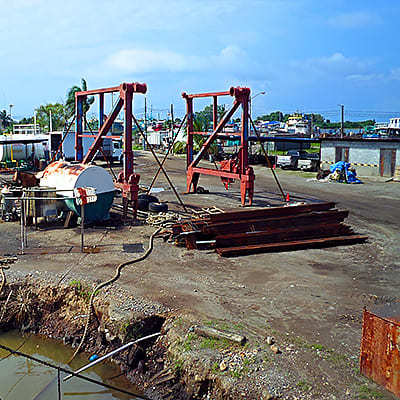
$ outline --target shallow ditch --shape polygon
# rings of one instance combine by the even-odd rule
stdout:
[[[31,276],[4,285],[0,298],[0,333],[18,330],[21,335],[35,335],[48,339],[56,340],[69,347],[63,356],[56,361],[67,365],[71,368],[78,368],[88,363],[91,355],[101,356],[119,347],[125,343],[161,331],[162,335],[158,338],[148,339],[113,357],[113,362],[134,386],[134,392],[150,399],[180,399],[184,400],[195,399],[234,399],[239,397],[230,394],[232,387],[226,381],[222,384],[216,371],[212,372],[212,363],[213,349],[209,349],[210,354],[202,358],[184,348],[184,343],[187,338],[188,327],[187,321],[183,324],[181,318],[172,314],[132,315],[128,317],[113,304],[109,297],[96,296],[89,332],[80,354],[72,363],[68,364],[72,351],[79,343],[83,334],[87,313],[87,305],[90,294],[90,288],[76,281],[63,285],[57,285],[35,279]],[[80,361],[77,366],[76,360]]]

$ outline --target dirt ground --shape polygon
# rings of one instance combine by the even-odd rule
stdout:
[[[116,288],[120,285],[134,296],[177,312],[190,314],[200,321],[219,321],[232,326],[238,326],[253,344],[261,343],[267,335],[274,336],[284,351],[277,362],[295,374],[295,378],[288,376],[286,385],[296,385],[304,391],[303,396],[289,398],[393,398],[390,394],[363,380],[356,371],[361,335],[361,320],[363,307],[399,300],[400,269],[400,184],[364,179],[364,185],[348,185],[333,183],[320,183],[311,179],[311,175],[278,170],[278,174],[283,187],[293,201],[336,201],[338,208],[348,209],[351,213],[347,221],[357,233],[368,235],[369,239],[365,244],[340,247],[254,255],[235,258],[222,258],[212,251],[191,251],[157,240],[152,255],[143,262],[124,270]],[[47,226],[29,230],[28,237],[30,254],[20,255],[12,268],[25,273],[38,271],[55,275],[64,282],[80,279],[98,282],[112,276],[116,264],[138,256],[147,246],[148,238],[155,228],[150,226],[127,226],[116,229],[104,227],[88,228],[86,236],[87,244],[99,246],[100,250],[98,254],[82,254],[77,250],[80,242],[79,229]],[[181,196],[185,204],[205,207],[216,206],[223,209],[236,208],[240,205],[240,192],[238,184],[233,184],[231,190],[226,191],[218,178],[201,176],[199,184],[209,190],[210,194],[193,194]],[[253,166],[256,174],[254,205],[259,207],[280,204],[281,200],[275,183],[269,170],[263,166]],[[1,223],[0,228],[0,254],[17,254],[19,250],[19,227],[17,223]],[[186,190],[185,159],[171,156],[165,166],[179,193]],[[156,164],[148,152],[137,152],[135,171],[141,175],[141,185],[149,184],[156,170]],[[169,202],[170,210],[180,210],[179,206],[164,177],[160,176],[155,186],[165,190],[157,195],[161,200]],[[346,360],[344,368],[339,368],[322,354],[328,352]],[[313,397],[313,387],[318,387],[319,394]]]

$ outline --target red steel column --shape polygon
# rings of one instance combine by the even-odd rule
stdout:
[[[124,98],[124,115],[125,119],[124,128],[124,149],[125,155],[123,168],[125,181],[133,174],[133,162],[132,139],[132,107],[133,93],[130,87],[128,86],[122,88],[120,96]]]
[[[241,153],[240,162],[240,172],[241,174],[245,173],[248,166],[248,123],[249,101],[249,95],[243,95],[241,100],[242,106],[242,117],[241,138],[241,142],[240,155]]]
[[[216,128],[218,124],[218,100],[217,96],[213,96],[213,130],[215,131]]]
[[[192,163],[193,159],[193,134],[192,136],[193,128],[193,99],[191,98],[186,98],[187,104],[187,167]]]

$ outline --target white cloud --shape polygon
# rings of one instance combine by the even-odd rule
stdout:
[[[346,80],[357,82],[370,82],[374,81],[381,80],[384,78],[384,74],[370,73],[368,74],[353,74],[346,76]]]
[[[328,21],[331,26],[349,29],[356,28],[373,25],[381,22],[380,16],[370,13],[366,11],[356,11],[358,12],[345,13],[341,14],[331,17]]]
[[[400,81],[400,68],[394,68],[389,71],[390,72],[380,73],[372,73],[358,74],[354,74],[346,76],[346,79],[351,81],[360,82],[373,82],[373,81],[381,83],[383,82]]]
[[[141,49],[126,49],[117,52],[109,57],[107,61],[108,65],[122,71],[132,73],[141,73],[157,71],[180,71],[185,70],[188,66],[189,61],[188,58],[181,54],[175,52],[162,50],[161,51],[157,51]]]
[[[329,56],[325,56],[293,61],[291,64],[296,70],[305,70],[308,72],[319,75],[328,75],[342,74],[351,75],[361,73],[371,64],[370,60],[366,61],[350,57],[346,57],[342,52],[336,52]]]
[[[221,50],[218,54],[214,55],[204,56],[188,55],[168,50],[150,50],[137,48],[125,49],[119,51],[109,56],[106,62],[107,66],[126,73],[146,73],[162,71],[177,72],[199,70],[206,70],[212,68],[231,68],[235,69],[236,64],[247,62],[247,57],[245,52],[237,46],[229,45]]]

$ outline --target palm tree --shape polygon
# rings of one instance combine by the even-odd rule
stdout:
[[[0,129],[1,127],[5,128],[11,125],[12,121],[12,119],[10,115],[9,114],[8,115],[6,110],[2,110],[1,112],[0,110]]]
[[[87,85],[86,81],[83,77],[81,80],[81,87],[75,85],[69,89],[67,95],[67,99],[65,105],[66,111],[66,115],[68,119],[72,117],[75,113],[75,93],[82,91],[87,91]],[[83,116],[86,126],[86,115],[89,110],[90,106],[94,103],[95,99],[93,96],[87,96],[83,103]]]

